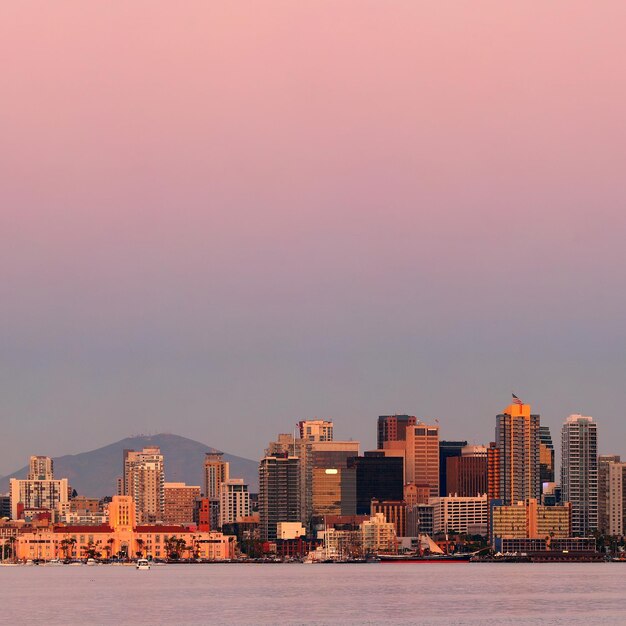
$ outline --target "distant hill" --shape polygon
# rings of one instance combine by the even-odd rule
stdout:
[[[192,485],[199,485],[204,491],[203,478],[204,453],[217,451],[216,449],[188,438],[170,434],[159,434],[152,436],[142,436],[127,438],[95,450],[78,454],[54,458],[54,473],[57,478],[68,478],[72,487],[81,495],[96,497],[116,494],[116,478],[122,475],[123,449],[141,450],[144,446],[159,446],[164,457],[166,482],[185,482]],[[249,486],[250,493],[258,492],[258,462],[224,453],[224,459],[230,463],[230,477],[242,477]],[[28,472],[28,467],[24,467],[10,475],[0,478],[0,494],[9,490],[9,478],[25,478]]]

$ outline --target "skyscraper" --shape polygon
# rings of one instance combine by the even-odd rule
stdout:
[[[439,427],[420,423],[414,426],[408,426],[406,430],[405,479],[407,483],[413,483],[419,485],[428,485],[431,497],[439,497]]]
[[[44,456],[31,456],[29,462],[29,472],[27,478],[29,480],[53,480],[53,466],[54,466],[52,458]]]
[[[223,460],[223,452],[212,452],[210,453],[205,453],[204,468],[204,481],[205,497],[212,499],[220,499],[220,488],[221,484],[229,480],[229,463]]]
[[[385,448],[385,443],[391,441],[406,441],[406,431],[407,427],[417,424],[418,420],[415,416],[403,415],[390,415],[388,416],[379,416],[378,421],[378,433],[377,446],[379,450]]]
[[[597,444],[597,425],[591,417],[576,414],[568,417],[562,427],[562,453],[561,476],[562,497],[564,502],[570,502],[572,507],[572,533],[577,536],[585,536],[598,527],[598,467]]]
[[[515,402],[507,407],[504,412],[496,417],[496,445],[498,449],[499,463],[499,497],[505,505],[512,504],[532,498],[539,499],[541,491],[540,487],[539,458],[539,443],[538,434],[540,422],[540,416],[536,414],[531,414],[531,405],[525,404]]]
[[[467,441],[441,441],[439,444],[439,495],[442,497],[447,496],[450,492],[447,482],[447,470],[448,466],[447,461],[449,458],[461,456],[461,450],[467,445]]]
[[[542,485],[545,483],[555,483],[555,457],[554,448],[550,431],[548,426],[539,426],[539,433],[538,431],[540,449],[539,453],[540,461],[540,481]]]
[[[248,488],[243,479],[230,479],[222,484],[220,498],[220,527],[237,521],[242,518],[250,515],[251,511]]]
[[[375,499],[381,501],[403,499],[403,460],[398,457],[387,457],[379,450],[374,452],[365,452],[364,457],[353,457],[348,459],[348,468],[356,467],[356,515],[363,515],[369,514],[371,510],[371,501]]]
[[[138,521],[143,524],[156,522],[164,520],[165,508],[165,490],[164,460],[159,447],[145,447],[142,451],[124,450],[124,478],[123,483],[126,496],[131,496],[135,504]]]
[[[298,457],[291,456],[286,452],[277,452],[272,456],[267,456],[261,460],[259,467],[259,501],[260,529],[261,541],[276,541],[277,522],[289,522],[300,521],[300,490],[299,477],[300,467]]]

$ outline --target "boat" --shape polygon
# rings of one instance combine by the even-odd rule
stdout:
[[[51,566],[60,566],[63,564],[61,560],[57,558],[53,558],[55,559],[51,559],[46,565]]]
[[[86,562],[86,565],[89,566],[93,566],[97,565],[97,564],[96,560],[92,558],[88,558]]]
[[[149,570],[151,566],[150,567],[150,562],[146,559],[138,559],[136,563],[136,569],[139,570]]]
[[[411,554],[387,555],[379,554],[378,557],[382,563],[397,562],[469,562],[472,555],[467,553],[459,553],[455,554],[431,554],[427,555]]]

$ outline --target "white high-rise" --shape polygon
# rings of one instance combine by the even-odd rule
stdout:
[[[572,520],[572,533],[576,536],[588,536],[593,530],[598,528],[598,466],[597,443],[597,425],[591,417],[575,414],[568,417],[562,427],[562,455],[561,474],[562,496],[563,502],[571,502]]]

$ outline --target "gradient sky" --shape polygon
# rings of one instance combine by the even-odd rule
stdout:
[[[511,390],[533,406],[557,437],[561,422],[573,411],[594,416],[599,421],[601,452],[626,454],[626,67],[626,2],[529,2],[334,0],[133,2],[20,0],[0,4],[0,475],[25,464],[28,455],[77,453],[136,433],[174,432],[243,456],[259,458],[268,440],[306,416],[334,417],[336,437],[352,437],[373,448],[377,415],[402,411],[440,421],[442,438],[492,439],[496,414],[509,403]]]

